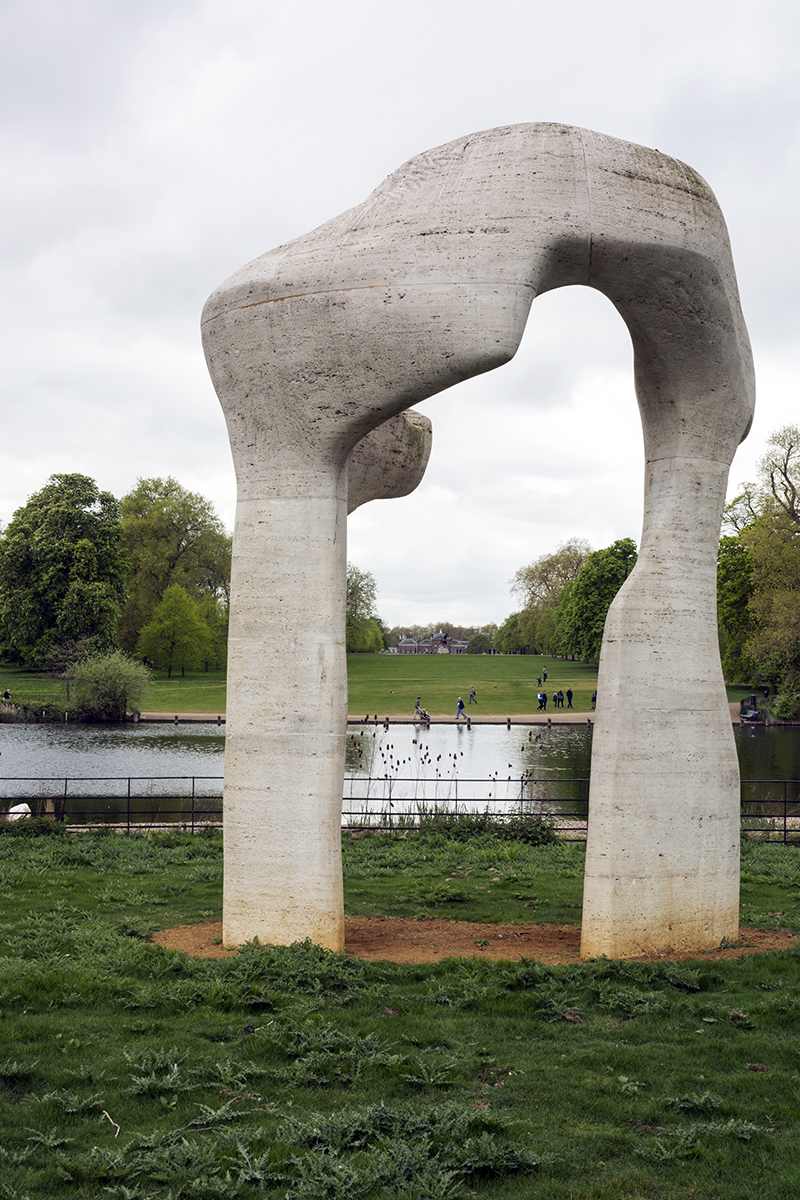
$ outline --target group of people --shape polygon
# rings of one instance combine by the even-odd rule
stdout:
[[[571,688],[568,688],[565,694],[562,690],[555,691],[552,696],[553,704],[554,708],[564,708],[564,700],[566,695],[567,704],[567,708],[572,709],[573,692]],[[538,711],[546,711],[548,698],[547,693],[540,689],[538,693],[538,700],[539,704]]]
[[[564,709],[566,700],[566,708],[573,709],[573,690],[569,687],[565,692],[560,689],[552,694],[553,707]],[[539,677],[538,706],[538,711],[547,711],[548,694],[542,690],[542,682],[546,681],[547,675],[546,669],[543,669],[542,676]],[[428,712],[421,707],[421,697],[417,697],[415,705],[414,718],[425,721],[429,720]],[[456,720],[463,718],[468,721],[465,705],[461,696],[457,698]],[[471,685],[469,693],[468,704],[477,703],[475,687]],[[591,701],[593,709],[596,704],[596,692],[593,692]]]

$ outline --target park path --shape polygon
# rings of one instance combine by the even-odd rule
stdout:
[[[471,725],[519,725],[594,724],[595,712],[564,709],[551,709],[546,712],[523,714],[468,716]],[[190,713],[142,712],[139,719],[144,722],[167,723],[198,723],[225,724],[225,713]],[[413,725],[419,723],[414,717],[402,714],[381,713],[368,715],[368,723],[385,724],[387,720],[393,725],[402,724]],[[430,724],[457,724],[452,715],[431,715]],[[729,704],[732,724],[740,724],[739,702],[734,701]],[[347,724],[365,724],[365,717],[348,714]]]

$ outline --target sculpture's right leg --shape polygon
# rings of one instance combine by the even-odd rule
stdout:
[[[593,749],[581,951],[584,956],[626,957],[711,948],[739,936],[739,769],[719,656],[716,613],[716,582],[719,533],[730,463],[753,415],[753,385],[749,349],[739,313],[722,218],[709,214],[706,239],[716,236],[718,249],[703,259],[680,248],[646,254],[631,247],[621,280],[614,264],[604,265],[602,244],[595,255],[607,291],[616,301],[629,326],[634,344],[637,391],[645,443],[645,497],[643,530],[637,564],[608,612],[601,655]]]

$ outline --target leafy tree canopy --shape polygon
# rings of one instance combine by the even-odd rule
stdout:
[[[383,627],[376,609],[376,585],[374,577],[370,572],[362,570],[353,564],[348,562],[347,569],[346,598],[346,648],[348,652],[377,652],[384,648],[384,640]]]
[[[742,493],[725,509],[725,524],[737,534],[721,540],[718,568],[718,606],[721,648],[726,679],[768,686],[789,697],[800,692],[800,427],[788,424],[772,433],[758,465],[757,482],[743,485]]]
[[[483,633],[477,633],[469,641],[466,650],[466,654],[489,654],[492,650],[492,639],[487,635]]]
[[[556,617],[556,610],[563,601],[565,587],[574,581],[591,551],[589,543],[583,539],[573,538],[561,544],[553,553],[541,556],[530,564],[517,570],[511,581],[511,592],[522,600],[524,607],[519,615],[518,632],[524,643],[533,650],[544,650],[554,653],[561,653],[561,619]]]
[[[500,653],[512,653],[526,649],[528,645],[522,630],[519,613],[513,613],[500,625],[494,637],[494,649]]]
[[[152,620],[141,631],[138,642],[139,654],[167,669],[170,679],[173,666],[191,667],[203,660],[210,634],[209,628],[199,615],[196,607],[184,588],[176,584],[168,588],[154,612]]]
[[[511,581],[511,592],[521,598],[526,608],[530,609],[554,603],[564,585],[575,579],[591,551],[589,543],[585,539],[573,538],[561,544],[554,552],[541,556],[527,566],[517,569]]]
[[[754,665],[747,648],[748,639],[753,631],[755,619],[750,610],[750,603],[754,589],[753,578],[754,558],[745,541],[741,537],[723,536],[720,541],[717,574],[717,601],[720,648],[724,678],[731,682],[745,682],[752,678]]]
[[[629,537],[615,541],[611,546],[589,554],[563,603],[558,606],[563,613],[563,627],[561,634],[564,644],[561,651],[576,653],[585,661],[595,661],[599,659],[606,617],[612,601],[635,565],[637,558],[637,544]]]
[[[140,631],[152,618],[156,608],[169,587],[179,584],[193,601],[209,593],[227,609],[230,587],[231,541],[210,502],[200,495],[186,490],[174,478],[138,479],[136,486],[120,503],[124,546],[130,561],[127,601],[119,623],[120,642],[129,651],[135,650]]]
[[[122,532],[118,502],[109,492],[100,492],[95,481],[81,474],[56,474],[16,512],[0,540],[0,636],[5,654],[17,661],[39,664],[48,662],[69,644],[97,650],[113,648],[116,642],[116,621],[124,596],[127,562],[121,539]]]

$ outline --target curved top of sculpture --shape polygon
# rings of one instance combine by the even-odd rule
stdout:
[[[556,124],[526,124],[481,131],[420,154],[391,174],[362,204],[240,268],[210,296],[203,314],[204,343],[211,373],[224,404],[234,445],[243,439],[259,452],[236,457],[240,486],[254,483],[273,446],[292,444],[291,430],[301,416],[308,435],[293,451],[308,464],[329,453],[342,461],[362,436],[402,409],[464,379],[507,362],[516,352],[533,297],[556,287],[582,283],[604,292],[619,310],[633,338],[637,379],[650,395],[668,396],[673,418],[669,446],[660,438],[659,454],[706,455],[710,441],[729,459],[749,426],[753,404],[752,365],[724,220],[710,187],[692,168],[659,152],[579,128]],[[692,405],[693,421],[685,422],[682,406]]]

